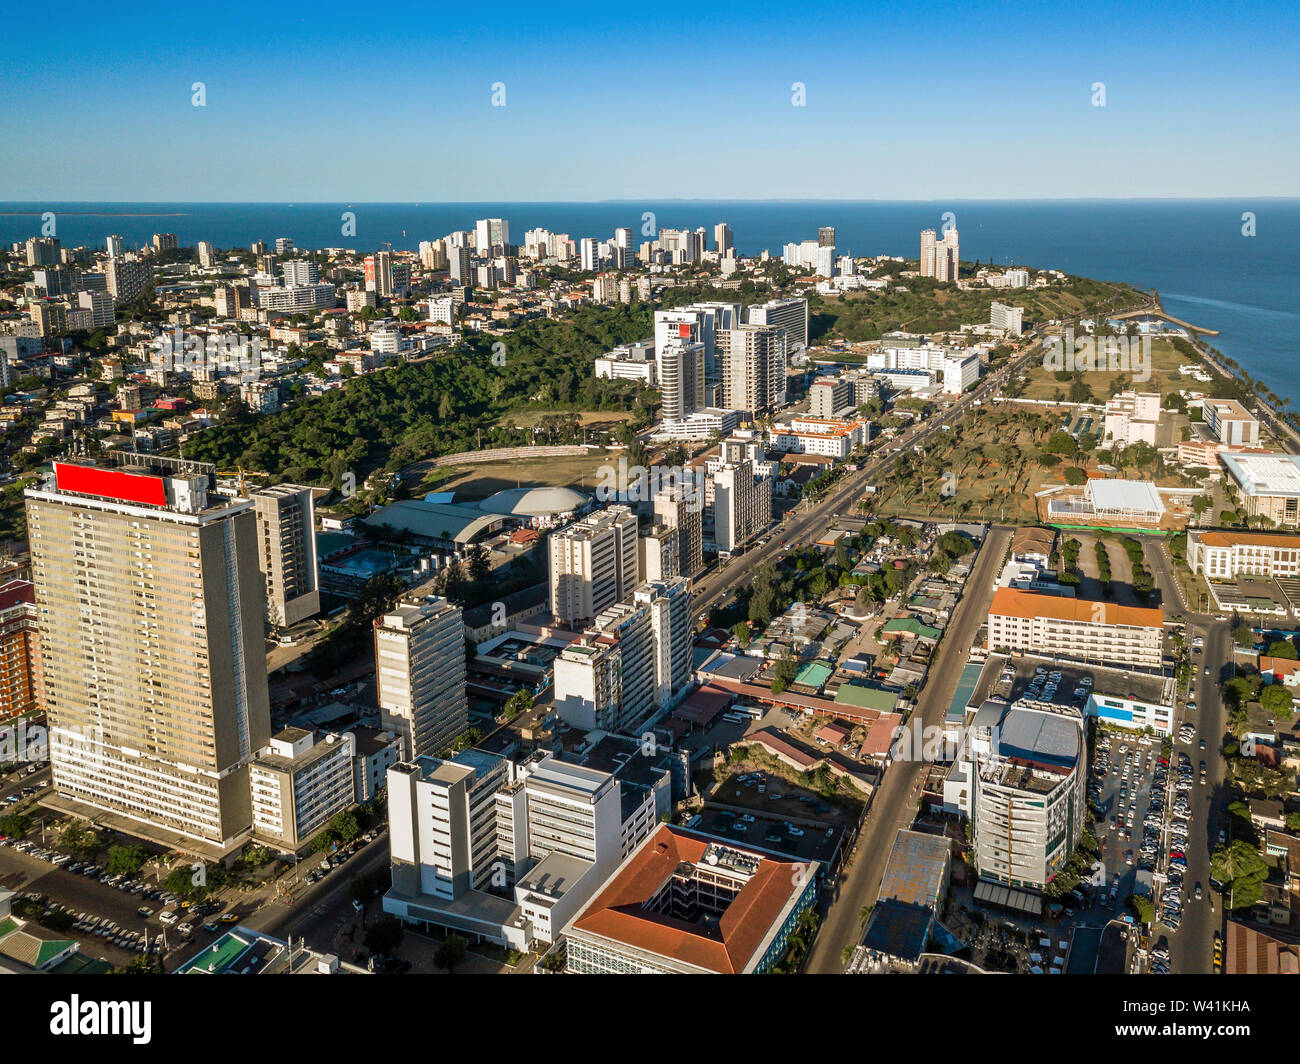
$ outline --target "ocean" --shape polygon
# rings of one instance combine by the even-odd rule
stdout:
[[[525,231],[539,226],[576,237],[608,238],[617,226],[631,227],[639,244],[644,227],[707,228],[710,247],[714,223],[727,221],[742,255],[768,250],[779,256],[784,243],[816,238],[818,226],[833,226],[841,253],[917,255],[921,229],[943,227],[945,211],[955,215],[963,260],[1004,265],[1016,263],[1157,289],[1168,313],[1221,333],[1208,341],[1282,396],[1300,404],[1300,199],[1239,200],[858,202],[844,201],[662,201],[569,203],[285,204],[109,204],[97,203],[0,204],[0,241],[9,244],[41,233],[42,212],[53,211],[57,235],[66,246],[102,246],[106,235],[121,234],[129,247],[145,244],[156,231],[175,232],[183,246],[207,239],[221,249],[289,236],[299,248],[342,247],[371,250],[386,242],[401,250],[457,229],[472,229],[476,218],[506,217],[513,242],[521,243]],[[342,213],[355,213],[355,236],[342,236]],[[1244,213],[1252,212],[1254,235],[1245,235]]]

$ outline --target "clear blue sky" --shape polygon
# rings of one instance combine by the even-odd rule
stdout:
[[[864,3],[711,5],[706,3],[492,4],[91,4],[72,0],[51,20],[40,8],[11,9],[0,51],[0,200],[197,201],[489,201],[699,198],[825,198],[858,199],[1291,196],[1300,188],[1300,88],[1296,5],[1267,0],[1236,10],[1221,5],[976,3],[958,8],[929,3],[894,12]],[[191,84],[206,84],[207,107],[191,107]],[[1092,84],[1105,82],[1107,107],[1092,107]],[[794,82],[806,84],[806,107],[790,104]],[[495,81],[506,86],[506,107],[490,105]]]

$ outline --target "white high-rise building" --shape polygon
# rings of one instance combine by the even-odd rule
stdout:
[[[714,237],[715,249],[720,257],[725,257],[734,250],[733,232],[728,224],[722,221],[714,226]]]
[[[634,594],[634,604],[648,611],[653,635],[654,669],[654,703],[659,708],[672,707],[681,699],[690,683],[692,671],[691,662],[693,638],[691,622],[691,598],[686,578],[678,578],[645,583]]]
[[[656,369],[662,403],[662,417],[665,422],[678,422],[706,405],[706,383],[705,348],[703,343],[669,339],[662,346],[656,345]]]
[[[614,506],[590,515],[553,533],[550,537],[550,599],[552,615],[558,624],[573,625],[592,620],[614,603],[629,600],[638,582],[637,517],[627,506]]]
[[[258,524],[259,565],[266,583],[266,616],[274,626],[288,627],[314,615],[320,611],[319,577],[315,539],[313,492],[311,488],[292,484],[280,484],[255,491],[252,497]]]
[[[993,327],[1003,329],[1011,336],[1020,336],[1022,332],[1024,308],[1007,305],[997,301],[993,301],[990,306],[990,323]]]
[[[748,307],[747,320],[749,324],[757,325],[774,326],[785,330],[788,336],[790,354],[806,348],[808,343],[808,303],[804,297],[769,301],[765,304]]]
[[[770,524],[772,515],[772,483],[769,477],[758,475],[752,455],[756,441],[752,434],[732,436],[722,442],[721,464],[712,476],[712,515],[714,542],[719,551],[731,552],[746,543]]]
[[[959,251],[958,230],[954,227],[946,230],[940,240],[933,229],[922,230],[920,241],[920,273],[922,277],[930,277],[940,281],[957,281],[959,273]]]
[[[284,286],[299,286],[312,285],[319,282],[319,267],[315,262],[309,259],[295,259],[282,263],[281,269]]]
[[[443,598],[433,595],[422,598],[406,598],[375,622],[376,675],[382,728],[402,737],[406,758],[443,751],[468,728],[466,681],[465,635],[461,609]]]
[[[507,219],[495,218],[477,220],[474,237],[475,243],[475,250],[481,255],[488,255],[497,247],[503,247],[509,244],[509,228]]]
[[[684,483],[664,486],[656,494],[653,501],[654,516],[657,523],[675,531],[677,535],[677,547],[674,553],[679,575],[692,579],[703,567],[702,536],[703,507],[701,493],[697,484],[692,486],[694,490],[688,490]]]

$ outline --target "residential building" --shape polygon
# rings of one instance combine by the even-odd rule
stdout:
[[[328,734],[318,741],[312,732],[299,728],[286,728],[271,738],[267,748],[259,753],[250,769],[254,839],[290,853],[299,851],[327,826],[333,816],[355,804],[355,746],[351,734]]]
[[[257,565],[257,533],[252,501],[209,494],[216,480],[212,465],[111,451],[104,466],[56,462],[44,482],[26,492],[33,575],[40,621],[43,691],[48,718],[54,789],[67,808],[174,845],[222,854],[243,840],[252,826],[247,767],[269,738],[269,711],[263,631],[263,583]]]
[[[733,436],[722,442],[722,463],[711,478],[712,496],[711,512],[714,544],[719,552],[731,552],[742,546],[770,525],[772,518],[772,482],[770,477],[759,475],[755,460],[748,455],[748,446],[752,440],[739,436]]]
[[[0,584],[0,722],[40,708],[41,655],[38,617],[34,585],[28,581],[15,579]]]
[[[703,569],[703,512],[702,499],[698,490],[688,490],[685,484],[663,486],[652,500],[655,519],[658,523],[674,531],[678,540],[676,555],[679,568],[676,573],[665,573],[660,575],[678,575],[691,578]]]
[[[1011,651],[1041,653],[1060,658],[1103,663],[1118,663],[1158,670],[1163,662],[1163,611],[1157,608],[1123,606],[1116,603],[1058,596],[1005,587],[996,589],[988,616],[988,648],[1006,648]]]
[[[937,238],[934,230],[928,229],[922,231],[920,239],[920,275],[942,281],[957,281],[959,274],[959,242],[957,229],[953,227],[945,230],[941,239]]]
[[[257,522],[259,557],[259,567],[266,581],[266,620],[278,627],[290,627],[320,611],[319,577],[315,539],[313,492],[311,488],[292,484],[281,484],[255,491],[252,496]]]
[[[1106,402],[1103,441],[1128,446],[1140,442],[1155,448],[1160,420],[1161,397],[1159,393],[1139,393],[1129,390],[1115,395]]]
[[[1086,752],[1081,718],[1075,715],[1006,704],[995,700],[984,703],[973,719],[967,753],[971,766],[970,822],[974,863],[981,880],[1041,893],[1066,863],[1082,836],[1086,812]]]
[[[575,625],[592,620],[614,603],[629,600],[638,582],[637,553],[637,517],[626,506],[613,506],[588,516],[553,533],[549,538],[551,611],[558,624]]]
[[[153,273],[151,263],[124,255],[110,258],[105,269],[107,289],[114,299],[115,306],[121,306],[132,301],[143,292],[153,290]]]
[[[996,328],[1004,330],[1009,336],[1018,337],[1022,334],[1024,308],[1007,305],[997,301],[993,301],[990,306],[990,325]]]
[[[746,324],[721,331],[718,336],[721,383],[721,403],[724,408],[736,410],[751,419],[770,413],[785,404],[788,357],[791,349],[788,332],[783,326]]]
[[[382,728],[402,737],[405,758],[443,751],[468,729],[465,638],[461,609],[440,596],[404,597],[393,609],[374,621],[377,692]]]
[[[747,322],[752,325],[773,326],[786,331],[788,338],[788,350],[792,353],[806,348],[808,343],[808,306],[807,299],[800,297],[772,300],[764,304],[751,306],[747,310]]]
[[[824,419],[835,418],[854,409],[857,406],[855,384],[846,377],[819,377],[809,387],[808,391],[810,403],[809,413],[812,417]]]

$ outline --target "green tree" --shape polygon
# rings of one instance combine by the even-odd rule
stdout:
[[[1214,880],[1222,885],[1223,892],[1229,899],[1229,904],[1235,909],[1250,908],[1262,897],[1262,886],[1268,876],[1268,866],[1253,845],[1243,839],[1234,839],[1232,843],[1217,848],[1211,858],[1210,872]]]
[[[1287,687],[1279,683],[1264,686],[1260,692],[1259,699],[1261,706],[1276,719],[1286,720],[1290,718],[1294,709],[1294,702],[1292,693]]]
[[[1276,640],[1271,643],[1266,654],[1270,656],[1296,660],[1299,656],[1293,644],[1286,640]]]
[[[106,872],[114,876],[120,875],[126,877],[134,876],[143,864],[147,857],[146,851],[139,846],[112,845],[107,852],[107,857],[104,867]]]
[[[1133,894],[1128,897],[1127,902],[1135,917],[1141,924],[1151,924],[1155,916],[1155,909],[1152,900],[1144,895]]]
[[[458,935],[451,935],[440,944],[435,951],[433,959],[434,964],[450,973],[454,973],[455,968],[464,962],[467,951],[467,942]]]
[[[774,677],[771,687],[772,693],[780,693],[788,688],[797,676],[798,670],[798,660],[787,650],[776,663],[774,670]]]
[[[751,629],[747,622],[741,621],[734,625],[732,629],[733,635],[739,646],[743,649],[749,646],[751,639]]]
[[[534,703],[533,695],[525,688],[520,687],[503,706],[503,714],[507,720],[512,720],[532,707]]]
[[[366,948],[373,954],[388,954],[397,948],[404,936],[404,930],[399,920],[391,915],[386,915],[381,917],[368,927],[363,940]]]

